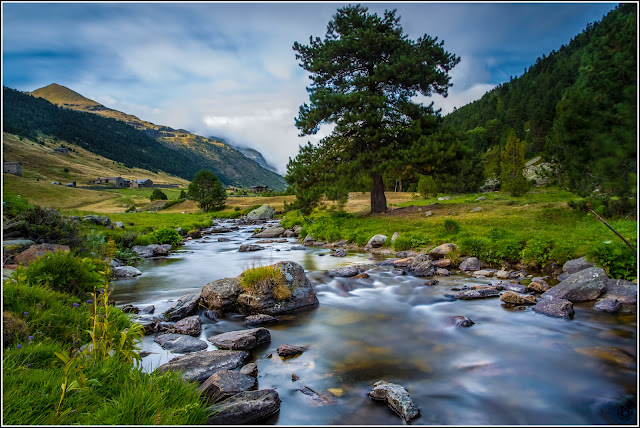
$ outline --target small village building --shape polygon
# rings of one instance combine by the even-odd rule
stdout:
[[[122,178],[123,177],[108,177],[102,178],[98,177],[98,178],[90,181],[91,184],[111,184],[115,187],[117,188],[128,187],[130,183],[130,181]]]
[[[138,180],[132,180],[129,185],[129,187],[133,188],[146,187],[153,187],[153,184],[152,180],[148,179],[142,179]]]
[[[252,186],[251,188],[254,193],[261,193],[267,190],[268,190],[268,186],[260,185],[256,186]]]
[[[53,151],[57,153],[66,154],[68,155],[69,153],[69,149],[65,147],[60,147],[58,148],[54,148]]]
[[[3,162],[3,173],[7,173],[12,174],[19,176],[22,176],[22,164],[19,162]]]

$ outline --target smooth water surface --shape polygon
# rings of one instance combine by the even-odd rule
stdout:
[[[393,275],[391,267],[376,267],[369,253],[350,253],[344,258],[331,257],[329,249],[290,250],[297,242],[262,244],[267,249],[255,252],[237,252],[241,244],[258,241],[249,237],[256,226],[242,226],[241,230],[190,241],[167,258],[146,260],[138,267],[144,274],[137,278],[114,282],[111,295],[119,307],[128,303],[140,307],[155,305],[157,317],[184,294],[199,293],[205,284],[216,279],[236,276],[248,268],[290,259],[302,265],[321,302],[317,309],[278,316],[280,323],[267,326],[271,333],[271,342],[251,351],[252,359],[258,366],[258,389],[275,388],[282,401],[279,413],[267,420],[266,424],[365,425],[406,423],[383,402],[371,400],[367,394],[379,379],[404,385],[422,414],[410,424],[474,425],[485,424],[636,424],[637,380],[637,308],[627,305],[616,315],[594,311],[592,302],[576,305],[573,321],[550,318],[527,309],[523,311],[506,308],[497,298],[469,301],[446,299],[453,286],[490,283],[491,279],[475,279],[463,274],[437,278],[439,284],[425,287],[423,278]],[[202,340],[219,333],[248,328],[240,314],[227,314],[224,319],[213,320],[201,315],[203,325]],[[143,359],[144,369],[150,371],[179,354],[168,353],[153,341],[154,336],[145,336],[142,349],[153,353]],[[356,264],[369,265],[369,279],[332,278],[326,275],[327,270]],[[302,356],[282,361],[274,351],[284,343],[309,348]],[[454,315],[464,315],[476,323],[468,328],[455,327],[449,320]],[[217,242],[219,235],[232,239],[227,242]],[[300,392],[306,386],[318,395]],[[300,378],[292,381],[293,372]]]

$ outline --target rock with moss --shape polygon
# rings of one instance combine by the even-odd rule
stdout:
[[[445,243],[430,250],[428,254],[432,259],[440,259],[446,257],[450,253],[458,250],[457,245],[452,243]]]
[[[505,303],[513,305],[536,305],[536,297],[529,295],[521,294],[511,291],[505,291],[501,296],[500,300]]]
[[[606,282],[608,278],[604,270],[596,267],[591,267],[579,271],[573,274],[566,279],[542,294],[541,298],[551,297],[565,299],[575,303],[584,301],[595,300],[606,291]]]
[[[275,212],[269,205],[266,204],[250,212],[246,216],[248,220],[266,220],[273,219]]]
[[[242,291],[239,278],[225,278],[210,282],[203,287],[200,295],[204,304],[210,309],[214,309],[224,311],[228,311],[237,309],[237,299]]]
[[[31,240],[27,239],[13,239],[11,240],[3,240],[2,245],[2,251],[4,256],[14,255],[19,253],[29,248],[30,246],[35,244],[35,242]]]

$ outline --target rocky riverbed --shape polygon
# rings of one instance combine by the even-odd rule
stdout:
[[[261,220],[248,223],[220,222],[165,257],[149,257],[137,267],[142,275],[117,280],[112,287],[112,298],[146,324],[149,333],[142,341],[144,370],[161,370],[190,366],[185,378],[198,382],[219,416],[209,423],[324,424],[495,424],[619,424],[636,422],[637,330],[635,291],[627,282],[608,280],[596,269],[580,260],[558,268],[562,283],[554,276],[533,275],[515,268],[509,271],[484,269],[480,261],[468,259],[456,269],[447,263],[447,246],[429,254],[392,254],[372,241],[365,252],[344,245],[299,244],[295,230],[287,231],[272,221],[262,230]],[[299,298],[280,303],[269,296],[243,296],[236,279],[246,269],[282,262],[286,267],[288,285]],[[242,246],[262,246],[254,251],[238,251]]]

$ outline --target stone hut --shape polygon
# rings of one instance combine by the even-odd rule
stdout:
[[[53,151],[57,153],[66,154],[68,155],[69,153],[69,149],[65,147],[60,147],[58,148],[54,148]]]
[[[267,190],[268,190],[268,186],[263,185],[259,185],[257,186],[252,186],[251,188],[254,193],[261,193]]]
[[[7,173],[12,174],[19,176],[22,176],[22,164],[19,162],[3,162],[3,173]]]
[[[153,187],[153,184],[152,180],[148,179],[142,179],[138,180],[132,180],[129,185],[129,187],[133,188],[146,187]]]
[[[122,178],[123,177],[108,177],[102,178],[98,177],[98,178],[90,181],[91,184],[111,184],[115,186],[113,187],[119,188],[124,187],[128,187],[130,183],[130,181]]]

